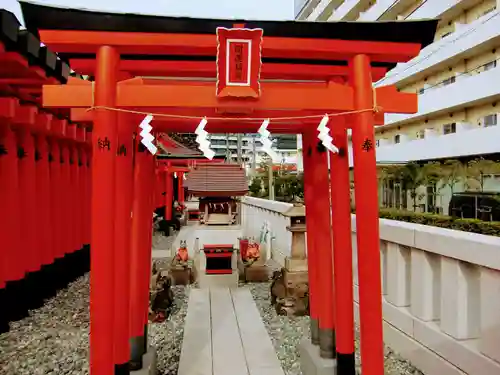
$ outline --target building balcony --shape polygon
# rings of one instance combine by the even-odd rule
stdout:
[[[361,21],[391,20],[396,18],[396,17],[404,8],[409,6],[415,0],[378,0],[374,5],[365,12],[361,13],[359,19]]]
[[[319,2],[321,0],[295,0],[294,2],[294,6],[295,18],[301,20],[305,20]]]
[[[395,84],[422,79],[428,74],[442,70],[450,63],[476,55],[479,51],[484,50],[490,47],[493,48],[500,42],[500,11],[496,10],[481,17],[472,23],[465,25],[461,25],[460,30],[424,48],[418,56],[407,63],[398,64],[395,68],[388,73],[386,77],[379,81],[375,86],[388,85]]]
[[[477,105],[500,98],[500,86],[492,83],[495,82],[500,82],[500,66],[481,73],[480,74],[470,75],[465,74],[457,77],[456,82],[445,86],[431,88],[427,90],[422,94],[418,96],[418,112],[414,114],[385,114],[385,126],[401,125],[405,123],[412,122],[430,116],[435,116],[443,113],[455,111],[466,106],[470,106]]]
[[[326,12],[332,10],[330,9],[337,8],[342,2],[342,0],[321,0],[313,10],[309,16],[307,18],[308,21],[324,20],[322,18]]]
[[[321,0],[311,13],[307,18],[307,21],[316,21],[324,11],[330,2],[330,0]]]
[[[457,123],[457,132],[452,134],[440,135],[435,134],[431,129],[427,129],[426,134],[424,139],[409,140],[396,144],[381,144],[376,151],[377,161],[381,163],[386,162],[403,162],[461,157],[495,153],[499,152],[498,140],[500,137],[500,126],[480,127],[476,127],[471,124],[465,123]]]
[[[430,19],[434,18],[438,18],[461,2],[461,0],[440,0],[438,1],[426,1],[421,4],[416,10],[407,17],[407,20]]]
[[[328,21],[338,21],[343,20],[347,17],[352,16],[352,15],[356,10],[362,2],[362,0],[345,0],[332,14],[329,18]]]

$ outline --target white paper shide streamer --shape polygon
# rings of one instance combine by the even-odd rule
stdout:
[[[142,121],[139,126],[140,130],[142,131],[138,134],[141,136],[141,143],[148,149],[151,154],[155,155],[157,151],[156,145],[152,142],[156,139],[155,138],[151,133],[152,127],[150,124],[153,119],[153,115],[147,115]]]
[[[202,151],[204,156],[210,160],[214,159],[215,153],[210,147],[210,143],[207,138],[208,134],[204,129],[207,123],[208,122],[206,118],[203,118],[200,122],[195,131],[196,136],[197,134],[196,142],[198,143],[199,147],[198,147],[200,151]]]
[[[318,137],[321,141],[323,146],[333,153],[338,153],[339,149],[334,145],[332,144],[333,140],[329,133],[329,129],[327,125],[328,125],[329,119],[328,115],[325,115],[321,120],[317,128],[319,132]]]
[[[275,163],[279,163],[280,161],[279,155],[272,149],[272,142],[269,137],[270,137],[270,133],[267,129],[268,126],[270,121],[271,120],[268,119],[264,120],[258,131],[262,145],[261,151],[265,152],[266,154],[270,156],[274,164]]]

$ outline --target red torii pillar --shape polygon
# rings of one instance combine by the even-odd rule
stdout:
[[[36,272],[41,268],[37,257],[36,216],[32,214],[36,204],[36,180],[35,157],[35,144],[33,136],[29,128],[22,126],[17,130],[18,146],[18,165],[19,191],[22,198],[19,203],[20,205],[21,219],[19,223],[20,228],[28,227],[28,233],[22,233],[20,238],[23,254],[25,274],[25,281],[29,283],[30,295],[30,299],[37,299],[37,305],[42,305],[43,299],[38,299],[39,295],[38,290],[39,286],[36,282]]]
[[[131,238],[133,186],[134,182],[133,165],[134,143],[133,136],[133,122],[128,114],[119,114],[118,134],[116,169],[116,183],[115,210],[115,246],[117,250],[115,265],[115,310],[121,313],[115,314],[114,337],[115,375],[129,374],[130,345],[130,331],[131,263]]]
[[[363,375],[384,375],[383,323],[382,318],[379,221],[378,193],[375,148],[374,129],[374,112],[365,111],[353,114],[352,143],[354,163],[354,182],[356,209],[356,222],[359,292],[359,308],[360,322],[362,371]],[[374,107],[374,102],[370,61],[369,56],[360,54],[355,56],[350,62],[351,76],[351,83],[354,89],[354,104],[356,110],[365,110]]]
[[[114,373],[114,282],[115,222],[115,174],[117,135],[117,113],[104,109],[95,109],[94,116],[92,138],[93,149],[92,164],[91,242],[90,309],[91,315],[90,338],[90,371],[92,375],[109,375]],[[94,106],[115,107],[118,75],[119,55],[116,49],[110,46],[103,46],[98,49],[96,58],[97,62],[95,78]]]
[[[307,151],[314,146],[314,135],[304,133],[302,137],[303,143],[304,186],[304,195],[306,212],[307,250],[309,293],[310,324],[311,338],[312,345],[319,345],[319,312],[321,300],[320,292],[320,287],[318,275],[318,268],[319,258],[313,234],[316,220],[314,200],[314,191],[312,170],[313,166],[312,154]]]
[[[151,237],[152,223],[155,169],[154,157],[139,142],[134,160],[134,186],[131,240],[131,315],[130,333],[131,337],[130,370],[137,370],[142,368],[142,357],[147,349],[147,332],[149,301],[148,299],[151,268]]]
[[[37,249],[40,253],[40,259],[42,272],[48,271],[53,260],[53,247],[52,220],[53,220],[51,211],[52,207],[51,200],[51,182],[49,156],[50,149],[45,132],[37,135],[35,140],[36,144],[36,189],[37,193],[36,200],[36,210],[39,218],[38,245]],[[48,286],[41,286],[44,288],[43,297],[46,297],[45,289]]]
[[[72,181],[74,188],[74,193],[76,196],[76,209],[78,213],[77,217],[75,217],[75,239],[76,257],[75,262],[78,263],[74,266],[78,269],[78,274],[82,274],[86,267],[83,261],[84,257],[84,236],[85,188],[85,183],[84,170],[82,161],[81,148],[82,144],[85,140],[86,132],[85,128],[77,127],[75,130],[75,142],[73,143],[71,159],[73,168]]]
[[[72,227],[73,218],[65,214],[68,209],[73,213],[74,203],[71,198],[71,186],[70,149],[69,143],[66,139],[62,139],[59,143],[61,150],[60,160],[61,166],[61,183],[59,199],[61,200],[60,208],[61,210],[61,232],[64,232],[62,255],[66,256],[73,251],[72,247],[73,225]],[[66,279],[69,270],[65,269],[63,271]],[[66,131],[69,132],[69,125]]]
[[[184,192],[184,183],[183,185],[184,172],[177,172],[178,180],[178,200],[179,204],[183,204],[185,199]]]
[[[17,259],[20,246],[20,221],[19,198],[18,163],[16,139],[15,135],[11,128],[8,124],[3,124],[0,128],[0,145],[2,146],[0,150],[0,209],[2,213],[0,216],[0,238],[2,242],[2,249],[0,266],[2,270],[0,283],[0,287],[5,287],[8,299],[13,298],[11,287],[15,287],[24,276],[24,269]],[[15,317],[20,311],[8,311],[7,321]]]
[[[165,220],[169,221],[172,220],[172,214],[173,192],[173,174],[167,169],[165,172]]]
[[[335,319],[334,296],[333,257],[331,237],[330,214],[330,203],[329,180],[327,155],[328,150],[322,145],[317,137],[312,134],[308,134],[306,138],[309,136],[314,137],[308,144],[307,154],[311,153],[311,167],[310,172],[312,176],[313,186],[313,203],[315,219],[312,235],[315,246],[312,250],[317,252],[317,265],[318,279],[320,295],[319,338],[320,356],[323,358],[334,358],[336,353],[335,344]]]
[[[63,202],[61,202],[61,192],[62,188],[61,181],[61,165],[60,161],[61,157],[60,147],[57,139],[51,138],[49,141],[49,160],[50,182],[51,223],[52,241],[52,246],[53,246],[51,258],[53,263],[52,268],[59,279],[61,275],[59,275],[61,259],[64,255],[64,234],[61,233],[63,227],[62,222],[64,219],[64,209]],[[51,285],[52,293],[57,289],[57,285]],[[55,280],[55,284],[59,285],[60,280]]]
[[[350,202],[350,183],[347,132],[344,118],[338,117],[330,127],[333,144],[340,150],[338,154],[330,153],[330,173],[332,217],[332,236],[334,255],[334,272],[335,296],[337,371],[338,375],[355,375],[354,318],[353,303],[352,240]]]

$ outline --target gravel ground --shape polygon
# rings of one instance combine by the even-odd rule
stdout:
[[[43,307],[32,311],[30,316],[22,320],[11,324],[11,330],[7,333],[0,335],[0,374],[15,375],[88,375],[88,356],[89,312],[88,308],[89,288],[89,275],[87,274],[69,285],[66,289],[62,290],[53,298],[47,301]],[[178,286],[173,287],[176,305],[168,322],[151,324],[149,331],[150,342],[156,346],[158,353],[158,375],[176,375],[182,342],[183,324],[187,309],[187,299],[189,288]]]
[[[177,375],[178,366],[181,352],[185,318],[187,311],[188,299],[190,287],[178,286],[174,286],[172,289],[175,295],[175,306],[171,315],[167,321],[163,323],[158,323],[150,324],[150,343],[156,347],[158,357],[157,359],[158,375]]]
[[[17,375],[88,375],[88,343],[89,321],[88,301],[89,295],[89,278],[88,274],[72,283],[53,298],[47,301],[42,308],[32,311],[30,316],[18,322],[12,323],[10,332],[0,335],[0,374]],[[269,283],[248,284],[275,347],[278,356],[287,375],[301,375],[298,359],[297,345],[303,337],[310,337],[308,317],[290,318],[276,315],[275,310],[271,307],[269,297]],[[187,310],[187,303],[190,287],[176,286],[172,288],[175,295],[175,305],[172,314],[166,322],[151,324],[149,332],[150,342],[158,349],[158,375],[176,375],[182,344],[184,322]],[[386,375],[423,375],[421,373],[391,350],[386,347]],[[359,364],[359,352],[356,358]]]
[[[265,325],[275,347],[277,355],[281,363],[286,375],[302,375],[300,368],[299,360],[298,345],[303,337],[310,338],[309,323],[309,317],[294,317],[278,316],[270,303],[270,283],[254,283],[249,285],[256,304],[260,312]],[[386,346],[385,355],[385,374],[390,375],[423,375],[422,373],[405,360],[400,357],[393,351]],[[359,332],[356,332],[356,359],[358,367],[358,373],[360,372],[359,365],[360,361],[359,350]]]

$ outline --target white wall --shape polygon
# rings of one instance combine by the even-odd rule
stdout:
[[[267,225],[270,230],[271,240],[271,257],[279,263],[284,264],[285,257],[291,255],[291,233],[286,230],[286,227],[290,225],[290,218],[282,215],[293,206],[292,204],[264,199],[251,197],[244,197],[241,204],[242,210],[242,231],[244,236],[251,237],[258,241],[261,235],[263,226]]]

